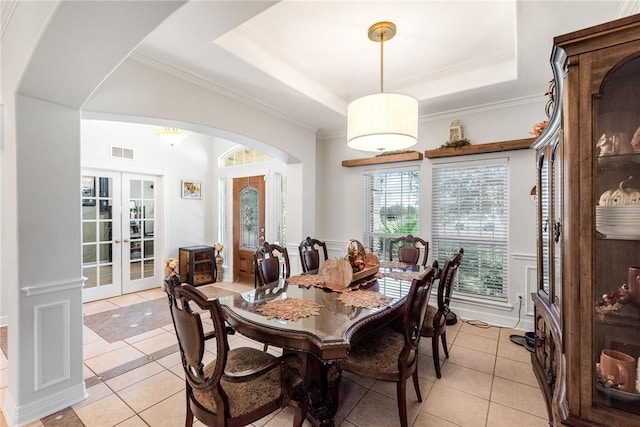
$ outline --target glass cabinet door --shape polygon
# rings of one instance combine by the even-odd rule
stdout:
[[[594,405],[603,405],[622,411],[640,415],[640,371],[638,365],[640,354],[640,75],[640,57],[624,61],[606,75],[600,88],[600,96],[594,99],[593,160],[593,224],[595,228],[593,285],[594,289],[593,334],[592,349],[594,392]]]

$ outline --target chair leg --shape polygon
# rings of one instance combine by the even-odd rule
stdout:
[[[401,427],[407,427],[408,425],[407,413],[406,404],[406,379],[400,379],[397,383],[397,394],[398,410],[400,419],[400,423]]]
[[[434,365],[436,373],[437,378],[439,379],[441,378],[441,374],[439,356],[439,342],[438,337],[439,336],[435,335],[432,338],[432,353],[434,361]]]
[[[190,402],[189,394],[188,391],[185,393],[186,397],[186,410],[185,427],[192,427],[193,425],[193,417],[194,419],[193,413],[191,409]]]
[[[305,404],[303,403],[299,403],[301,404],[293,404],[294,410],[294,417],[293,426],[296,427],[302,427],[303,424],[306,418],[307,413],[307,409]]]
[[[449,357],[448,348],[446,340],[446,330],[442,333],[441,337],[443,348],[445,355],[446,359],[447,358]]]
[[[421,392],[420,390],[418,373],[417,366],[416,367],[412,376],[413,378],[413,382],[416,393],[417,399],[420,402],[422,402]]]

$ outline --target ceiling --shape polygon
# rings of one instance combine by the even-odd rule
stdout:
[[[408,94],[419,100],[421,116],[491,104],[542,96],[552,76],[549,61],[554,36],[613,20],[639,11],[638,1],[514,1],[510,0],[492,1],[376,1],[284,0],[279,2],[261,1],[200,1],[187,2],[154,30],[134,51],[132,58],[278,113],[323,135],[345,131],[347,103],[361,96],[380,91],[380,45],[368,39],[368,27],[379,21],[393,21],[397,27],[396,37],[384,43],[384,91]]]

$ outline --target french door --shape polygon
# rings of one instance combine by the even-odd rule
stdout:
[[[235,282],[255,284],[255,272],[253,256],[258,247],[265,243],[265,176],[246,177],[233,179],[233,247],[234,259],[233,263],[234,269],[233,278]]]
[[[163,266],[156,258],[158,246],[156,233],[157,223],[157,176],[127,174],[123,173],[85,170],[82,176],[81,194],[82,216],[82,243],[83,275],[86,279],[83,290],[83,301],[94,301],[159,286]]]

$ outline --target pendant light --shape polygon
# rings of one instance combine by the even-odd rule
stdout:
[[[399,150],[409,148],[417,143],[418,125],[418,101],[410,96],[396,93],[385,93],[383,89],[383,48],[384,42],[393,38],[396,33],[396,26],[391,22],[383,21],[372,25],[367,32],[370,40],[380,43],[380,93],[364,96],[353,101],[349,104],[347,114],[347,143],[349,147],[362,151],[379,152]]]

